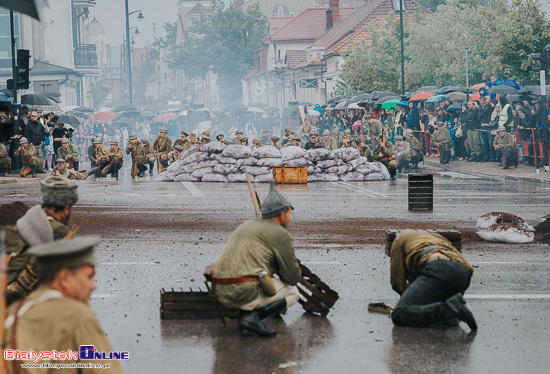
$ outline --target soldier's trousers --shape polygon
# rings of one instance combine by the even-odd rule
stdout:
[[[402,295],[391,315],[392,320],[395,325],[402,326],[425,327],[438,322],[443,322],[452,316],[452,315],[445,301],[459,292],[462,293],[466,290],[468,283],[468,278],[465,267],[462,264],[441,259],[429,262],[418,270],[417,277],[409,286]]]
[[[409,166],[409,157],[405,155],[406,156],[403,156],[399,157],[397,164],[397,168],[400,173],[403,168],[408,170]]]
[[[442,164],[446,164],[450,161],[451,155],[451,144],[446,143],[442,143],[438,145],[440,162]]]
[[[25,177],[31,173],[32,169],[32,167],[38,167],[40,163],[40,161],[38,157],[33,156],[27,161],[23,161],[23,165],[20,171],[20,175],[21,177]]]
[[[383,160],[379,161],[389,170],[390,169],[396,169],[398,164],[397,165],[397,161],[394,159],[390,160]]]
[[[467,138],[469,153],[470,157],[474,157],[481,158],[482,154],[482,150],[481,143],[480,134],[478,130],[467,130]]]
[[[496,150],[496,158],[503,161],[501,161],[504,168],[507,168],[511,166],[517,166],[518,161],[517,148],[515,147],[506,147],[508,148],[503,148],[500,150]]]
[[[67,164],[67,167],[70,169],[74,168],[74,162],[78,162],[78,156],[69,156],[71,157],[66,157],[65,160]]]
[[[2,166],[6,169],[9,169],[11,165],[11,161],[10,157],[6,156],[4,157],[0,157],[0,166]]]
[[[169,158],[168,153],[160,153],[159,156],[159,161],[164,167],[168,166]]]
[[[107,175],[112,173],[114,171],[114,167],[115,165],[118,166],[119,170],[122,166],[123,162],[124,161],[118,158],[113,158],[113,160],[102,169],[101,173],[103,177],[107,176]]]

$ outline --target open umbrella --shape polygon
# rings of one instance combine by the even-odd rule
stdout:
[[[71,114],[63,113],[53,117],[51,122],[56,123],[68,124],[74,126],[80,126],[82,123],[79,118]]]
[[[370,93],[362,93],[353,97],[349,100],[350,104],[353,103],[365,102],[371,99],[373,95]]]
[[[238,111],[242,111],[246,109],[247,107],[244,105],[240,103],[233,103],[227,105],[224,110],[224,113],[233,113]]]
[[[39,11],[44,5],[44,0],[0,0],[0,7],[11,9],[18,12],[28,15],[35,19],[40,20],[39,15]]]
[[[495,85],[498,86],[509,86],[514,88],[518,90],[520,89],[520,87],[517,83],[515,79],[513,80],[508,79],[505,77],[502,78],[504,79]]]
[[[135,110],[133,111],[137,110],[137,107],[130,105],[122,105],[117,107],[112,111],[117,112],[121,112]]]
[[[347,108],[350,109],[360,109],[361,107],[356,103],[350,103],[352,104],[348,104]]]
[[[435,92],[436,95],[446,94],[452,92],[461,92],[466,93],[470,91],[467,88],[454,86],[444,86]]]
[[[90,113],[90,114],[94,112],[94,109],[86,107],[78,107],[73,110],[84,113]]]
[[[334,110],[345,110],[347,107],[347,100],[346,100],[339,102],[334,108]]]
[[[435,96],[435,95],[429,92],[421,92],[414,94],[410,99],[410,101],[415,101],[426,100],[431,97]]]
[[[541,93],[541,89],[540,85],[532,85],[528,86],[525,86],[520,89],[517,93],[522,94],[529,94],[540,95]],[[550,85],[546,85],[546,91],[547,95],[550,94]]]
[[[177,119],[177,115],[173,113],[164,113],[164,114],[153,118],[152,121],[153,122],[157,122],[168,123],[169,121]]]
[[[400,106],[408,107],[408,102],[406,101],[400,101],[395,105]]]
[[[36,94],[28,94],[26,95],[22,95],[21,98],[21,104],[33,105],[48,106],[53,104],[48,100],[48,99],[43,96]]]
[[[179,114],[178,112],[178,116],[182,116],[183,117],[188,115],[188,110],[185,110],[181,111]]]
[[[466,93],[456,91],[458,92],[450,92],[445,95],[447,98],[455,100],[462,101],[466,100]]]
[[[392,99],[383,103],[381,106],[382,109],[389,110],[396,107],[397,103],[401,100],[397,99]]]
[[[377,101],[382,98],[390,96],[390,97],[395,98],[400,96],[396,93],[384,91],[376,92],[377,91],[373,92],[373,96],[372,96],[371,100],[376,101]]]
[[[89,118],[89,122],[94,122],[111,123],[113,119],[117,117],[116,113],[115,113],[108,111],[100,111],[98,112],[92,113]]]
[[[477,91],[482,87],[484,87],[486,83],[485,82],[481,82],[481,83],[476,84],[470,87],[471,90]]]
[[[448,112],[455,112],[462,111],[462,104],[458,103],[456,103],[448,106],[446,110]]]
[[[146,118],[152,118],[156,115],[153,111],[149,110],[143,110],[139,113],[139,117]]]
[[[446,99],[446,96],[444,95],[434,95],[436,96],[429,97],[426,101],[427,103],[436,102],[440,101],[442,99]]]
[[[438,87],[436,86],[425,86],[418,88],[416,92],[431,92],[433,93],[438,90]]]
[[[518,93],[518,89],[514,87],[507,85],[497,85],[499,86],[494,86],[489,89],[489,93],[493,93],[501,95],[512,94]]]
[[[375,104],[381,105],[385,102],[389,100],[397,99],[399,102],[399,98],[396,96],[390,95],[392,96],[385,96],[380,98],[375,101]]]
[[[328,104],[335,103],[333,104],[338,103],[342,101],[350,98],[347,96],[342,95],[338,95],[328,100]]]
[[[136,110],[128,110],[130,111],[125,111],[119,114],[119,117],[125,117],[130,118],[137,117],[140,115],[140,111]]]

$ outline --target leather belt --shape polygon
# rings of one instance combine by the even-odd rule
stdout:
[[[259,277],[255,276],[244,276],[232,278],[219,278],[212,276],[212,282],[215,284],[229,285],[236,284],[252,282],[257,282]]]
[[[444,257],[436,257],[430,258],[424,263],[426,264],[437,260],[441,260],[453,262],[462,265],[464,265],[462,261],[457,259],[451,258],[444,255],[442,256]]]

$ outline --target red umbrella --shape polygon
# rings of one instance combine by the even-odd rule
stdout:
[[[479,92],[477,92],[471,96],[470,99],[471,100],[475,101],[479,101],[481,96]],[[496,97],[497,99],[501,96],[497,94],[496,93]]]
[[[154,118],[153,118],[152,122],[157,123],[161,122],[163,123],[167,123],[171,120],[175,120],[177,119],[177,115],[173,113],[167,113],[163,114]]]
[[[89,118],[90,123],[91,122],[95,122],[110,123],[117,115],[118,114],[108,111],[97,111],[99,112],[92,113]]]
[[[415,94],[410,98],[409,102],[410,101],[427,100],[429,98],[436,95],[432,94],[434,93],[426,92],[420,92]]]
[[[484,82],[479,83],[474,85],[469,89],[477,91],[482,87],[484,87],[486,83]]]

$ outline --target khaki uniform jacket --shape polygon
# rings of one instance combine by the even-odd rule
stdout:
[[[77,149],[74,145],[70,144],[69,145],[67,149],[66,149],[61,146],[58,148],[56,158],[61,158],[66,160],[69,158],[76,157],[78,160],[79,154],[79,153]]]
[[[170,138],[166,137],[161,137],[159,134],[155,140],[153,144],[154,149],[159,151],[159,153],[165,153],[167,154],[171,149],[172,142]]]
[[[175,140],[172,146],[172,150],[174,150],[175,146],[180,145],[183,147],[184,147],[184,145],[188,142],[190,141],[188,139],[182,140],[181,138],[176,140]]]
[[[373,119],[368,125],[367,132],[367,136],[371,137],[373,139],[378,139],[378,135],[385,133],[385,131],[383,125],[379,120]]]
[[[498,145],[503,145],[503,148],[509,148],[516,147],[516,145],[513,136],[509,133],[506,132],[503,137],[499,134],[496,135],[494,139],[493,144],[494,149],[498,149]]]
[[[295,256],[292,237],[288,231],[271,218],[250,220],[245,222],[239,226],[229,239],[220,257],[213,266],[213,276],[220,278],[232,278],[244,276],[258,276],[262,271],[266,271],[271,275],[277,272],[281,281],[292,286],[296,285],[301,277],[301,269]],[[231,285],[215,285],[215,292],[218,299],[222,304],[238,304],[243,305],[257,298],[262,292],[259,282],[249,282]]]
[[[390,282],[394,291],[401,295],[414,280],[418,269],[425,264],[429,256],[425,255],[420,258],[417,256],[426,248],[433,245],[447,247],[438,251],[448,257],[454,259],[459,260],[464,264],[468,277],[468,286],[473,273],[473,268],[462,254],[445,238],[442,235],[417,232],[410,231],[400,235],[396,238],[392,245],[390,253]]]
[[[422,149],[422,147],[419,140],[413,136],[412,136],[407,139],[406,138],[406,142],[410,144],[411,152],[411,156],[423,155]]]
[[[69,171],[67,167],[65,165],[61,166],[58,164],[53,168],[51,174],[49,175],[54,176],[59,175],[65,177],[65,178],[69,178]]]
[[[432,138],[433,143],[437,145],[444,144],[452,144],[452,140],[449,131],[445,128],[441,129],[443,130],[436,130],[433,135]]]
[[[5,146],[3,145],[5,144],[0,143],[0,159],[3,158],[4,158],[8,157],[8,154]]]
[[[140,155],[141,153],[140,151],[143,146],[143,144],[139,141],[137,141],[134,145],[133,143],[133,147],[130,147],[131,144],[129,143],[125,151],[127,155],[130,154],[131,154],[131,159],[134,161],[137,155]]]
[[[408,142],[404,142],[404,141],[398,146],[399,145],[395,145],[395,149],[396,157],[399,158],[403,157],[404,156],[410,156],[411,152],[410,145]]]
[[[146,144],[142,144],[142,146],[140,150],[139,151],[140,153],[138,154],[148,158],[150,157],[154,157],[154,150],[153,145],[149,142]]]
[[[388,160],[392,158],[392,156],[395,156],[394,147],[390,142],[386,142],[386,145],[383,149],[380,144],[377,145],[374,150],[374,158],[379,161]],[[379,155],[381,152],[383,155],[381,158]]]
[[[93,164],[95,161],[97,156],[96,155],[96,149],[94,145],[95,144],[93,144],[88,147],[88,155],[89,159]]]
[[[81,345],[93,345],[98,352],[109,352],[114,351],[99,322],[93,313],[85,303],[64,296],[59,292],[41,285],[25,299],[20,310],[26,309],[24,305],[33,305],[18,318],[15,325],[15,347],[11,340],[13,325],[12,318],[18,305],[14,305],[8,309],[8,317],[4,326],[6,349],[18,349],[22,351],[32,350],[36,352],[55,350],[59,352],[66,352],[70,350],[78,353]],[[39,363],[73,364],[78,363],[109,364],[111,369],[93,368],[65,368],[60,371],[66,374],[103,374],[107,372],[113,374],[125,373],[118,360],[82,360],[79,356],[76,360],[64,360],[54,361],[44,360]],[[15,361],[19,368],[19,374],[30,374],[38,372],[57,373],[56,369],[42,370],[21,368],[20,363],[32,364],[33,360]],[[12,362],[8,361],[8,373],[12,373]]]
[[[110,161],[109,155],[110,151],[111,150],[107,147],[103,145],[102,145],[97,149],[96,150],[96,158],[99,157],[101,163],[109,163]]]
[[[191,147],[195,145],[196,145],[200,144],[197,142],[193,142],[189,141],[187,142],[183,145],[183,149],[186,150]],[[238,143],[234,143],[236,144],[240,144],[240,142]]]
[[[360,153],[361,156],[367,158],[368,161],[371,162],[373,161],[373,155],[371,150],[370,147],[367,146],[363,147],[365,148],[359,149]]]
[[[116,150],[109,149],[109,152],[112,153],[113,153],[113,160],[116,159],[117,159],[122,163],[123,161],[124,153],[122,148],[118,147],[117,146]]]
[[[19,149],[13,154],[16,156],[21,156],[21,159],[24,164],[26,164],[30,163],[32,157],[37,157],[36,151],[34,145],[31,143],[29,143],[24,151],[20,151]]]
[[[329,140],[325,140],[324,138],[320,140],[322,143],[325,149],[332,150],[338,149],[337,148],[337,143],[335,139],[331,137],[330,136]]]

